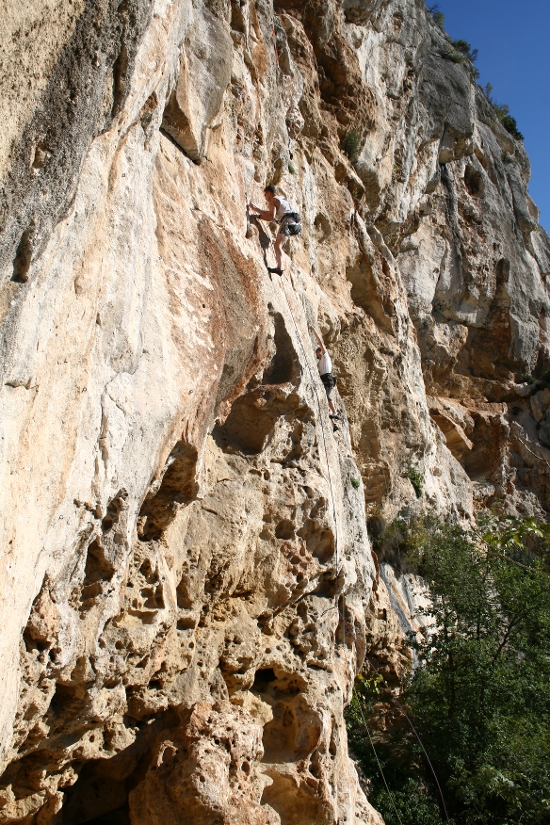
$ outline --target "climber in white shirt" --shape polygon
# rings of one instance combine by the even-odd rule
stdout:
[[[336,380],[332,373],[332,363],[331,358],[323,343],[322,339],[314,327],[308,324],[309,330],[313,332],[318,342],[318,346],[316,349],[317,365],[321,379],[326,391],[330,413],[330,418],[333,422],[333,428],[336,432],[337,428],[333,421],[340,420],[340,416],[336,412],[331,396],[332,390],[336,384]]]
[[[267,185],[264,191],[264,195],[268,204],[268,208],[264,210],[251,203],[247,205],[249,209],[254,210],[259,218],[266,221],[276,220],[280,225],[274,246],[274,251],[277,267],[268,267],[268,272],[283,275],[282,262],[283,249],[290,236],[301,234],[301,218],[287,199],[277,194],[274,185]]]

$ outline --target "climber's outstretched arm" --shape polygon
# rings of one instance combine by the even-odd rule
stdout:
[[[272,221],[275,219],[276,205],[275,203],[267,210],[262,209],[251,203],[248,203],[248,208],[255,211],[260,219],[268,221]]]
[[[326,349],[322,340],[322,339],[317,331],[312,325],[308,324],[308,329],[313,332],[316,338],[323,355],[326,351]]]

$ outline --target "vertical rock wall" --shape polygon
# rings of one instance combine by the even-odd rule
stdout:
[[[542,383],[520,384],[521,373],[546,370],[549,246],[527,194],[528,162],[521,145],[506,133],[472,79],[469,66],[449,59],[449,44],[419,0],[292,3],[156,0],[84,0],[79,4],[27,3],[5,19],[2,95],[14,101],[2,144],[3,220],[1,231],[2,617],[0,686],[0,823],[277,823],[297,825],[378,822],[361,791],[347,753],[343,712],[367,645],[387,650],[400,639],[369,545],[365,515],[412,514],[425,505],[468,519],[475,499],[538,512],[547,506],[546,395]],[[303,215],[303,236],[291,242],[284,278],[267,275],[272,254],[265,226],[246,224],[245,202],[260,202],[267,182],[276,182]],[[333,434],[307,324],[320,327],[334,359],[344,421]],[[413,470],[422,481],[421,499],[412,488]]]

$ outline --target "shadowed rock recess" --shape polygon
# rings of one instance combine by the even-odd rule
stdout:
[[[1,444],[0,824],[380,825],[348,757],[343,712],[366,649],[393,668],[404,658],[399,618],[411,596],[388,564],[378,565],[367,536],[367,518],[409,517],[425,507],[468,521],[476,507],[498,503],[510,512],[542,514],[550,510],[550,299],[550,243],[527,192],[530,169],[523,145],[506,132],[474,79],[471,64],[449,59],[449,43],[420,0],[20,0],[0,20],[0,93],[6,104],[0,148],[1,200],[0,394]],[[302,214],[303,235],[291,241],[284,277],[271,279],[264,266],[265,235],[246,223],[245,201],[260,202],[265,184],[276,183]],[[333,434],[307,323],[319,327],[333,356],[343,419]]]

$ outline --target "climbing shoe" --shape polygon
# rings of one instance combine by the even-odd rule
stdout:
[[[333,432],[335,432],[339,431],[338,425],[337,427],[334,423],[333,428]]]
[[[340,420],[340,416],[337,414],[330,414],[329,417],[330,419],[335,420]]]
[[[276,267],[268,267],[268,272],[272,273],[273,274],[277,274],[281,277],[284,271],[284,270],[281,269]]]

